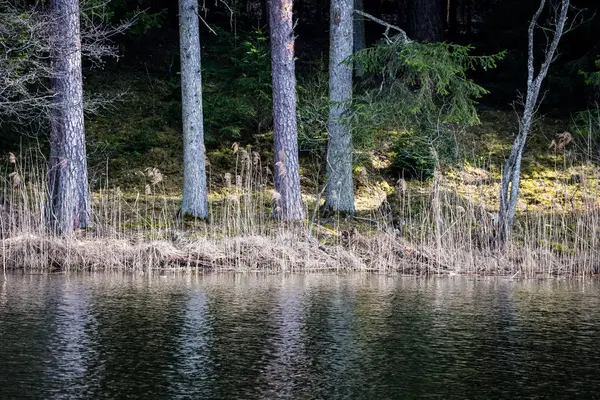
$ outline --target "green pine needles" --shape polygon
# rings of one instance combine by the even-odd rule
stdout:
[[[450,130],[455,131],[457,127],[478,124],[479,120],[476,108],[477,100],[489,92],[468,77],[469,71],[494,69],[498,62],[504,58],[505,52],[492,55],[472,56],[473,47],[446,43],[433,43],[403,42],[399,40],[385,40],[375,46],[356,53],[352,60],[366,72],[364,81],[360,83],[354,101],[353,114],[350,118],[354,125],[355,145],[372,145],[379,142],[377,135],[383,133],[389,138],[391,133],[398,135],[397,156],[404,158],[394,162],[402,172],[407,172],[411,165],[415,169],[431,168],[436,163],[450,158],[455,159],[457,154],[455,135],[446,134]],[[454,144],[449,144],[448,139],[454,139]],[[427,177],[430,173],[418,174]]]
[[[588,73],[584,72],[581,72],[582,75],[584,75],[586,84],[593,87],[600,88],[600,71],[596,71]],[[598,69],[600,69],[600,60],[596,60],[595,64]]]
[[[371,83],[376,83],[377,98],[381,101],[401,101],[408,112],[420,117],[433,112],[445,123],[459,123],[474,124],[479,122],[475,108],[476,100],[489,92],[476,83],[467,76],[468,71],[479,69],[487,70],[496,67],[498,61],[504,59],[505,51],[494,55],[474,56],[470,54],[474,48],[470,46],[464,46],[446,43],[424,43],[412,42],[405,44],[395,41],[382,43],[357,53],[352,60],[362,67],[370,76]],[[398,98],[397,94],[402,94],[403,98]]]

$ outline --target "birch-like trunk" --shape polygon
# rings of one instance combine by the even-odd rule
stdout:
[[[274,218],[284,220],[300,220],[304,218],[304,212],[301,195],[298,153],[298,142],[296,108],[297,102],[295,68],[293,20],[293,0],[269,0],[269,12],[272,65],[274,127],[274,160],[275,164],[274,179],[275,183],[274,206]]]
[[[87,228],[90,216],[90,210],[85,138],[83,104],[79,0],[51,0],[51,11],[55,25],[54,29],[52,59],[53,65],[52,86],[55,98],[51,121],[51,145],[49,166],[47,219],[50,228],[54,233],[69,236],[77,229]]]
[[[184,148],[184,173],[183,194],[181,210],[181,216],[188,215],[204,219],[208,218],[208,205],[204,140],[202,96],[201,51],[200,43],[198,13],[198,0],[179,0],[181,81],[182,93],[182,113]]]
[[[353,0],[331,0],[329,83],[329,96],[330,100],[329,113],[329,128],[327,158],[326,208],[335,211],[341,211],[351,214],[355,213],[352,167],[352,136],[350,126],[343,120],[352,97],[352,65],[346,61],[353,55]]]
[[[355,53],[362,51],[366,48],[366,37],[364,16],[357,14],[354,15],[353,38],[353,47]],[[364,0],[354,0],[354,9],[363,12],[364,10]],[[363,68],[359,65],[355,65],[355,72],[357,76],[362,77],[364,74]]]
[[[509,241],[514,221],[519,193],[519,188],[522,156],[528,135],[531,129],[536,108],[539,104],[539,96],[542,84],[554,59],[560,40],[564,33],[570,4],[570,0],[561,0],[561,6],[555,15],[554,20],[546,30],[545,34],[549,41],[546,48],[543,61],[537,74],[535,70],[534,49],[534,34],[540,17],[546,5],[546,0],[542,0],[529,26],[528,35],[528,68],[527,91],[525,101],[524,110],[519,122],[519,131],[514,140],[510,155],[505,164],[502,176],[500,192],[500,199],[497,243],[500,248],[505,248]]]

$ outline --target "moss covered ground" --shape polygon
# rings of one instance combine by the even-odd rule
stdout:
[[[179,97],[179,87],[167,79],[157,80],[137,74],[128,75],[121,73],[108,80],[104,76],[96,77],[91,84],[95,90],[110,92],[118,89],[125,92],[123,97],[100,115],[88,117],[86,127],[92,184],[95,188],[118,187],[128,193],[145,192],[147,182],[147,168],[157,168],[163,176],[161,184],[162,190],[170,195],[179,193],[182,182],[182,146]],[[557,135],[570,129],[571,121],[563,119],[541,118],[535,124],[524,154],[519,207],[521,211],[528,210],[561,209],[566,211],[576,209],[589,203],[595,195],[599,173],[596,165],[586,160],[577,140],[573,140],[561,148],[556,147],[560,139]],[[469,128],[456,140],[463,158],[456,165],[443,168],[444,184],[461,196],[476,202],[491,211],[497,208],[500,176],[504,158],[509,154],[513,134],[518,129],[515,112],[486,110],[480,112],[481,124]],[[396,191],[398,178],[389,171],[393,155],[391,143],[381,143],[376,150],[361,153],[355,169],[357,204],[359,210],[372,209],[382,199]],[[232,146],[236,139],[228,137],[221,140],[208,123],[206,135],[210,139],[207,148],[211,188],[216,189],[224,186],[225,173],[235,174],[236,164],[240,162]],[[323,160],[312,153],[302,153],[302,181],[306,194],[316,196],[323,181]],[[260,158],[263,167],[270,168],[272,134],[265,132],[242,140],[241,146]],[[407,188],[418,193],[423,190],[423,182],[407,182]]]
[[[361,149],[354,169],[357,217],[324,216],[315,211],[316,204],[324,201],[322,194],[325,166],[322,154],[315,153],[314,148],[301,152],[301,170],[303,191],[309,224],[323,243],[339,241],[343,233],[355,230],[365,234],[392,230],[412,243],[433,247],[453,236],[450,247],[457,248],[461,239],[479,246],[493,236],[493,219],[498,207],[498,195],[502,168],[518,126],[515,112],[485,109],[479,112],[481,123],[461,131],[455,140],[461,156],[455,164],[443,166],[437,184],[440,190],[435,201],[434,180],[404,180],[392,170],[395,143],[383,142],[371,149]],[[122,99],[101,115],[88,117],[87,128],[92,185],[97,190],[118,190],[123,201],[123,226],[127,229],[169,230],[178,211],[182,180],[182,144],[178,87],[175,79],[155,80],[145,76],[120,74],[113,78],[111,85],[127,92]],[[591,217],[579,218],[597,209],[599,204],[598,181],[600,171],[590,156],[584,137],[562,133],[573,130],[571,120],[540,116],[535,124],[525,150],[515,239],[519,244],[534,241],[542,243],[545,251],[557,254],[574,253],[582,236],[587,247],[596,240]],[[224,228],[223,235],[245,234],[232,221],[253,221],[248,224],[269,224],[271,197],[272,133],[266,131],[243,137],[229,136],[220,131],[209,113],[211,108],[205,107],[207,150],[212,220]],[[191,235],[208,229],[198,221],[184,221]],[[104,91],[105,78],[92,83]],[[433,211],[436,200],[442,203],[437,212]],[[160,178],[157,183],[155,171],[159,172]],[[585,233],[578,229],[585,224]]]

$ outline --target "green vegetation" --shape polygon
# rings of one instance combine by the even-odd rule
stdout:
[[[472,47],[439,43],[403,43],[395,37],[355,54],[354,61],[366,72],[366,78],[355,99],[355,113],[352,117],[355,124],[355,137],[361,144],[361,138],[367,137],[372,147],[389,139],[389,132],[396,132],[393,167],[393,172],[404,177],[426,179],[431,178],[437,164],[455,163],[459,160],[458,145],[455,131],[480,123],[476,108],[477,100],[489,92],[469,78],[468,73],[476,69],[488,70],[495,67],[504,56],[504,52],[489,56],[471,56]]]
[[[56,239],[48,240],[35,224],[21,225],[24,215],[31,221],[40,220],[43,205],[33,201],[44,189],[43,168],[27,170],[41,161],[22,153],[15,164],[8,164],[7,176],[16,171],[24,183],[15,184],[13,175],[4,183],[3,190],[13,212],[3,223],[4,235],[14,238],[4,243],[6,264],[42,268],[55,258],[71,268],[118,268],[122,266],[143,269],[150,263],[157,267],[264,268],[355,269],[428,273],[557,274],[577,274],[593,272],[597,239],[595,231],[599,196],[597,189],[598,168],[586,162],[575,141],[566,144],[562,150],[550,146],[558,133],[569,127],[569,121],[542,118],[535,127],[528,152],[533,155],[524,160],[523,195],[515,239],[510,252],[498,258],[491,244],[502,160],[509,148],[515,123],[510,112],[486,111],[480,114],[481,123],[464,130],[461,141],[469,143],[470,152],[462,162],[446,166],[440,178],[423,181],[399,180],[393,166],[398,135],[391,135],[388,142],[361,158],[355,168],[357,187],[357,218],[347,220],[335,217],[321,218],[315,208],[321,188],[320,164],[310,156],[301,159],[305,200],[309,217],[304,227],[280,225],[271,220],[271,157],[254,146],[230,146],[228,142],[209,149],[211,192],[210,199],[211,219],[208,224],[192,220],[177,221],[181,175],[180,135],[177,130],[156,124],[145,125],[146,132],[160,138],[137,153],[125,150],[144,148],[141,121],[168,119],[169,106],[147,82],[130,80],[129,96],[117,107],[102,117],[90,119],[88,126],[89,132],[109,132],[104,124],[111,122],[112,136],[103,135],[103,147],[90,135],[91,148],[105,149],[92,152],[96,174],[96,193],[93,198],[95,225],[81,234],[75,247]],[[106,252],[96,253],[98,239],[120,250],[106,261]],[[143,99],[148,108],[129,107],[137,99]],[[104,177],[107,160],[110,164],[108,184]],[[440,188],[436,202],[434,188],[436,181]],[[437,249],[436,236],[440,237],[441,248]],[[154,81],[154,88],[166,87]]]

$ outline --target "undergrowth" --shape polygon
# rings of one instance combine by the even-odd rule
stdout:
[[[495,248],[496,217],[483,197],[460,188],[475,186],[483,192],[496,182],[481,172],[483,182],[478,186],[473,180],[474,173],[445,175],[438,172],[429,182],[407,182],[400,178],[392,187],[383,181],[373,182],[366,173],[360,180],[357,203],[358,212],[355,217],[321,216],[322,190],[317,176],[312,193],[303,194],[307,219],[299,223],[281,223],[272,220],[272,171],[264,163],[264,156],[250,148],[239,148],[232,156],[232,170],[212,179],[222,182],[210,192],[210,217],[208,221],[178,218],[179,197],[165,190],[166,176],[157,168],[147,168],[142,175],[143,189],[138,192],[123,192],[117,187],[106,186],[92,194],[92,222],[90,228],[66,239],[49,235],[44,222],[46,185],[43,164],[38,151],[23,151],[19,157],[10,154],[0,188],[2,195],[0,224],[2,264],[4,269],[25,269],[31,271],[128,269],[133,270],[172,268],[190,271],[198,269],[284,271],[348,271],[353,270],[415,274],[490,274],[520,277],[565,275],[570,276],[590,275],[598,272],[600,257],[598,253],[600,212],[596,185],[587,185],[576,207],[568,210],[558,200],[542,210],[528,209],[520,213],[513,240],[507,251],[498,252]],[[580,182],[589,182],[599,172],[594,168],[579,170]],[[565,184],[560,193],[567,199],[577,196],[580,190]]]

